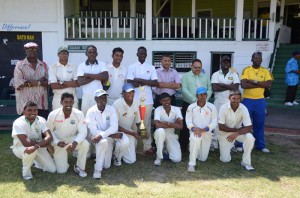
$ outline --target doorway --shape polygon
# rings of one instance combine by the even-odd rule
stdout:
[[[219,70],[220,70],[220,65],[222,57],[225,55],[229,56],[231,60],[231,66],[232,64],[233,53],[235,52],[211,52],[211,68],[210,72],[211,71],[210,75],[211,77],[213,73]]]

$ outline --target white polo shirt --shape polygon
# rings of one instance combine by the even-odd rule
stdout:
[[[171,106],[171,109],[169,115],[168,115],[163,107],[164,106],[160,106],[156,108],[154,114],[154,120],[157,120],[163,122],[167,122],[174,123],[178,118],[183,119],[183,117],[180,108],[175,106]],[[176,129],[172,128],[167,128],[164,130],[169,131],[173,131]]]
[[[80,143],[86,138],[87,134],[87,129],[85,120],[84,115],[80,110],[73,108],[69,118],[65,118],[65,116],[61,107],[51,112],[50,113],[48,117],[47,124],[53,136],[53,141],[56,146],[59,141],[65,141],[69,138],[75,136],[76,136],[75,140],[78,144]]]
[[[99,111],[97,105],[94,105],[87,111],[86,118],[87,125],[92,136],[95,136],[99,134],[104,138],[106,138],[110,135],[116,133],[118,130],[118,121],[116,112],[114,108],[115,107],[109,106],[111,105],[106,105],[105,109],[103,112]]]
[[[236,72],[230,71],[224,76],[224,75],[221,69],[219,71],[215,72],[212,76],[211,80],[211,84],[216,83],[221,83],[229,85],[232,84],[240,84],[240,80],[238,75]],[[226,91],[218,92],[214,92],[215,101],[221,101],[225,103],[229,102],[229,96],[230,90],[224,90]]]
[[[78,66],[77,75],[77,77],[82,76],[84,76],[85,73],[94,74],[98,74],[103,72],[108,70],[107,69],[106,64],[103,62],[96,62],[93,64],[88,64],[87,66],[85,61]],[[93,95],[94,93],[97,89],[101,89],[103,88],[102,83],[100,80],[93,80],[93,81],[87,84],[81,86],[82,88],[83,94],[89,95]]]
[[[107,89],[108,97],[115,100],[118,99],[122,97],[122,87],[125,83],[127,74],[127,69],[123,66],[121,65],[117,68],[115,67],[111,64],[109,64],[107,68],[108,73],[109,77],[110,86],[108,90]]]
[[[130,66],[129,67],[127,76],[127,80],[134,80],[134,78],[139,78],[147,80],[157,80],[157,74],[154,66],[145,62],[142,65],[140,62],[136,62],[136,63]],[[151,86],[144,86],[145,97],[145,105],[153,104],[153,99]],[[136,87],[135,90],[135,94],[134,98],[140,103],[140,92],[141,92],[139,87]]]
[[[68,63],[66,66],[65,64],[65,66],[58,62],[56,64],[52,65],[49,69],[49,83],[57,83],[58,79],[60,81],[73,81],[77,80],[77,66]],[[67,87],[69,88],[59,89],[53,89],[53,93],[56,94],[60,95],[65,92],[72,93],[75,97],[76,95],[76,88],[74,87]]]
[[[139,105],[137,101],[135,99],[133,102],[131,106],[130,106],[125,102],[124,98],[119,98],[121,99],[116,100],[113,105],[116,110],[117,115],[118,119],[118,125],[127,130],[133,131],[132,130],[132,128],[133,124],[141,122],[140,117],[139,109]]]
[[[13,138],[13,147],[18,146],[23,146],[22,142],[21,142],[17,136],[22,134],[27,135],[28,139],[35,141],[41,141],[42,139],[42,133],[46,132],[49,128],[47,126],[46,121],[43,117],[37,116],[35,120],[32,124],[26,119],[24,115],[20,117],[13,122],[12,136]]]
[[[197,105],[197,100],[196,102],[189,105],[186,114],[186,124],[190,131],[192,127],[197,127],[202,129],[208,127],[209,127],[209,131],[211,131],[215,128],[216,128],[218,124],[217,119],[217,111],[215,107],[212,103],[208,102],[201,108],[201,107]]]
[[[232,109],[229,102],[220,107],[218,121],[218,123],[223,124],[230,128],[238,128],[242,127],[242,123],[244,126],[248,126],[252,125],[250,116],[247,108],[241,103],[240,102],[239,106],[235,112]]]

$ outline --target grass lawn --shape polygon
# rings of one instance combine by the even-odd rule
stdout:
[[[207,162],[203,163],[197,162],[196,172],[191,174],[186,171],[188,159],[188,154],[183,154],[183,161],[177,165],[168,161],[164,161],[160,167],[153,166],[154,157],[146,156],[142,154],[138,154],[136,163],[132,165],[128,165],[123,163],[121,167],[112,167],[102,172],[102,179],[96,180],[92,178],[94,160],[87,160],[87,169],[88,177],[83,179],[76,175],[70,167],[68,174],[50,174],[32,167],[33,179],[29,181],[23,181],[21,174],[21,160],[15,157],[9,147],[13,143],[9,132],[0,131],[0,197],[97,197],[211,197],[300,197],[300,176],[299,155],[293,155],[293,149],[299,149],[299,147],[292,148],[288,148],[282,144],[278,145],[275,141],[284,141],[280,137],[273,139],[269,147],[272,152],[271,154],[264,154],[257,151],[253,151],[252,156],[252,164],[255,169],[255,172],[248,172],[241,167],[240,164],[242,153],[232,155],[232,162],[228,163],[223,163],[219,161],[219,151],[210,152]],[[70,156],[70,166],[74,166],[75,158]],[[292,137],[292,139],[298,138],[296,144],[299,144],[300,137]]]

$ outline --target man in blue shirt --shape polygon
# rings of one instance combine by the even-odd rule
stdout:
[[[299,103],[295,101],[297,89],[298,88],[299,76],[300,71],[298,67],[298,63],[297,61],[300,57],[300,52],[298,51],[294,51],[292,54],[293,57],[288,61],[285,70],[286,74],[285,83],[288,85],[286,93],[285,104],[286,105],[288,106],[299,105]]]

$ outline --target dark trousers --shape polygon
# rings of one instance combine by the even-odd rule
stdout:
[[[183,129],[180,131],[179,140],[180,145],[182,152],[186,152],[188,151],[189,137],[190,135],[189,130],[186,125],[185,118],[187,109],[190,104],[184,101],[183,100],[182,107],[182,115],[184,119],[183,120]]]
[[[295,101],[298,85],[298,84],[294,86],[288,86],[286,91],[286,95],[285,102],[289,102],[293,103]]]
[[[160,101],[160,95],[157,94],[155,97],[154,103],[153,107],[156,108],[159,106],[161,106],[159,99]],[[176,106],[176,99],[175,94],[171,96],[171,104],[172,106]]]

